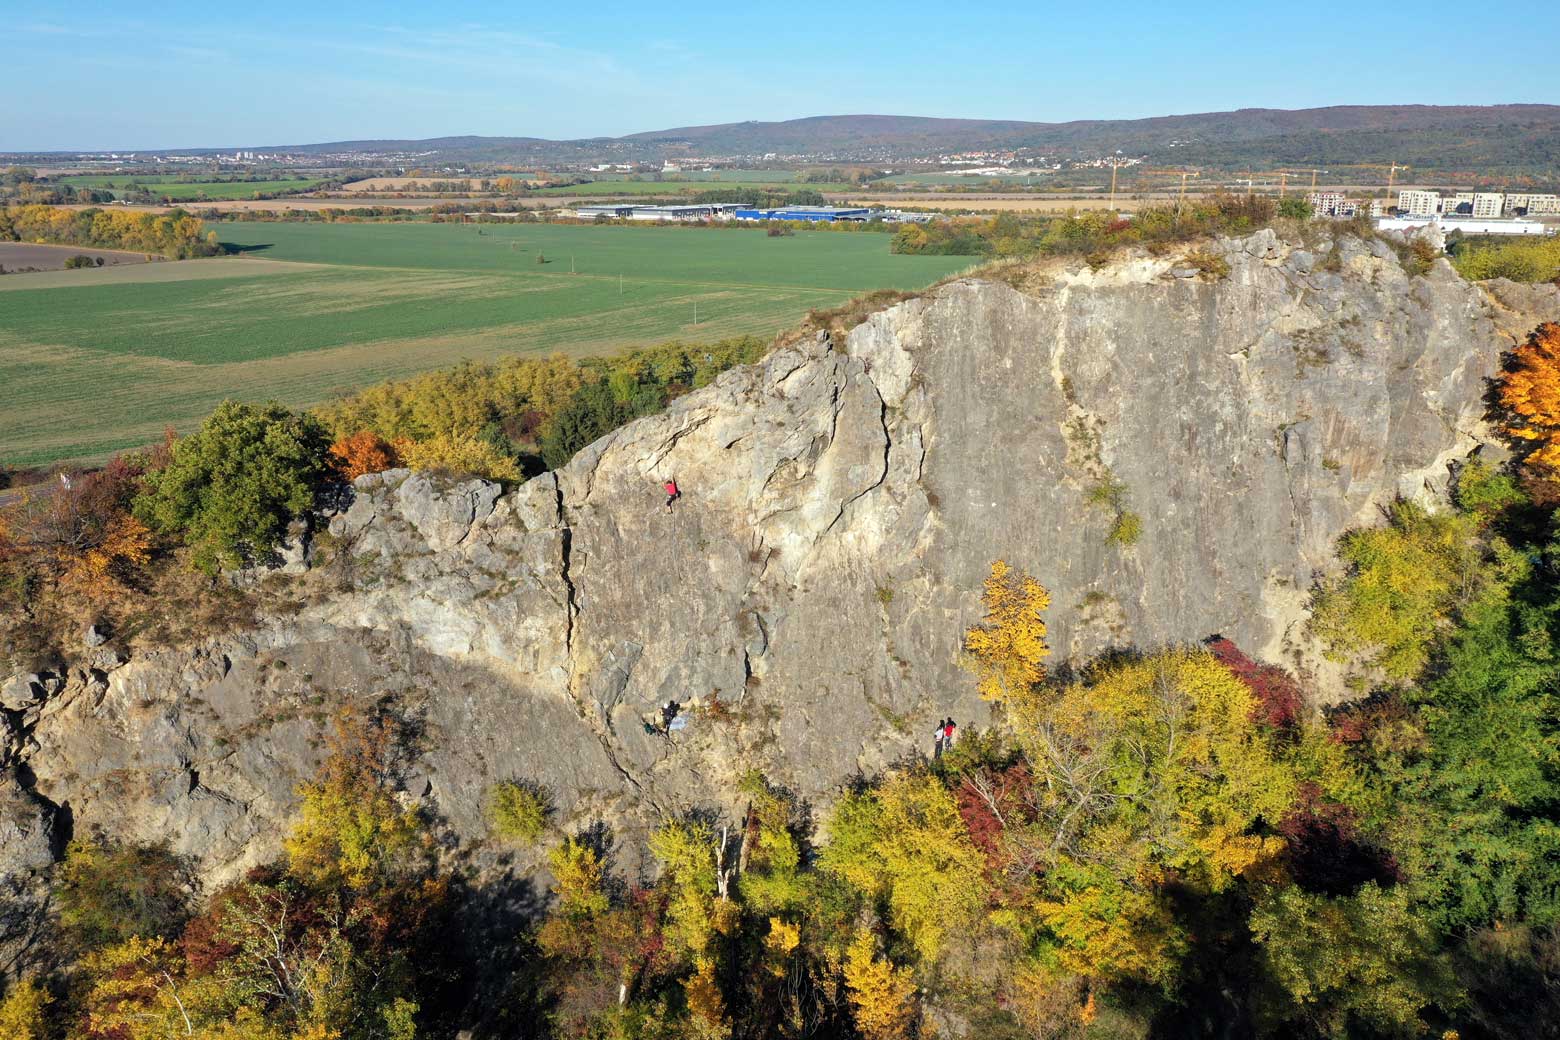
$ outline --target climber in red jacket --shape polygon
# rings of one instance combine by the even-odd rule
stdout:
[[[675,501],[680,498],[681,494],[675,479],[670,479],[662,486],[667,495],[666,508],[669,513],[672,509],[672,506]]]

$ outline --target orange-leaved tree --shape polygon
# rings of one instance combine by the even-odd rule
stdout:
[[[1499,385],[1499,400],[1507,414],[1506,432],[1518,438],[1536,443],[1524,460],[1531,465],[1560,471],[1560,323],[1546,323],[1539,326],[1524,344],[1514,351],[1507,371],[1502,374]]]
[[[140,484],[145,458],[114,457],[99,471],[72,474],[63,472],[36,492],[28,490],[0,516],[0,555],[25,559],[69,588],[89,596],[100,596],[129,587],[140,568],[149,561],[154,541],[148,528],[128,512],[129,502]]]
[[[86,548],[68,564],[63,579],[86,593],[100,595],[125,583],[125,574],[143,566],[150,560],[153,543],[151,532],[141,521],[127,514],[119,514],[109,521],[96,545]]]
[[[372,431],[365,430],[339,438],[329,449],[336,467],[344,480],[351,481],[366,474],[375,473],[394,468],[400,464],[396,447]]]
[[[1050,603],[1048,592],[1035,578],[1013,571],[1005,561],[996,560],[984,584],[983,599],[985,613],[982,623],[968,630],[965,636],[965,648],[972,656],[981,698],[990,701],[1006,702],[1023,697],[1044,680],[1045,670],[1042,662],[1051,652],[1045,641],[1047,630],[1043,615]]]

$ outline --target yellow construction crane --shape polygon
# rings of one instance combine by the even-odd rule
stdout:
[[[1128,167],[1136,162],[1136,159],[1118,159],[1114,155],[1105,160],[1111,164],[1111,209],[1115,209],[1115,172],[1123,167]]]
[[[1410,171],[1411,167],[1407,164],[1400,164],[1393,161],[1388,164],[1347,164],[1346,168],[1355,169],[1389,169],[1389,178],[1387,186],[1387,193],[1390,199],[1395,183],[1395,176],[1398,171]]]
[[[1391,174],[1389,175],[1388,196],[1390,197],[1395,179],[1396,172],[1400,169],[1407,171],[1411,168],[1405,164],[1401,166],[1394,161],[1391,168]]]
[[[1183,168],[1156,168],[1143,171],[1147,174],[1178,176],[1180,180],[1178,199],[1178,205],[1184,200],[1188,179],[1200,177],[1200,171]]]
[[[1313,168],[1308,170],[1301,170],[1281,169],[1276,171],[1280,176],[1280,198],[1286,196],[1287,177],[1293,175],[1297,177],[1306,173],[1310,173],[1311,177],[1310,191],[1315,193],[1317,184],[1318,169]]]

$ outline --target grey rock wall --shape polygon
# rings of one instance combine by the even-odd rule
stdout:
[[[563,468],[512,490],[397,471],[363,478],[314,555],[336,561],[299,579],[299,602],[241,634],[125,660],[109,646],[75,669],[4,685],[4,756],[46,804],[68,807],[71,827],[172,843],[218,882],[276,854],[297,784],[317,766],[330,714],[387,698],[418,727],[405,795],[433,806],[480,865],[497,862],[484,840],[484,792],[499,778],[537,780],[552,790],[565,826],[608,821],[631,868],[639,834],[661,813],[699,805],[722,809],[738,773],[752,765],[820,802],[847,780],[924,752],[933,722],[950,713],[968,728],[989,719],[958,659],[962,631],[980,617],[979,585],[997,557],[1033,573],[1052,591],[1051,634],[1058,668],[1108,647],[1197,640],[1218,631],[1265,659],[1312,668],[1303,630],[1305,595],[1344,530],[1371,522],[1394,496],[1439,498],[1452,463],[1481,441],[1484,382],[1528,320],[1560,315],[1553,293],[1492,301],[1439,261],[1427,277],[1406,277],[1390,247],[1348,238],[1311,252],[1267,233],[1215,244],[1231,268],[1222,280],[1190,276],[1178,256],[1129,258],[1100,270],[1060,266],[1019,291],[994,281],[960,281],[871,317],[839,345],[822,338],[788,347],[602,439]],[[664,738],[644,725],[669,698],[697,708],[688,729]],[[1127,545],[1108,537],[1123,509],[1141,518],[1141,537]],[[669,512],[660,485],[672,477],[685,494]],[[1095,501],[1103,484],[1117,487],[1114,504]]]

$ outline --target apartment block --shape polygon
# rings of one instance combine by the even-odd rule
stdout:
[[[1434,216],[1438,211],[1441,200],[1438,192],[1418,190],[1404,190],[1399,193],[1397,208],[1400,214],[1411,216]]]
[[[1472,215],[1475,219],[1483,219],[1498,218],[1503,214],[1505,206],[1505,197],[1503,193],[1476,193],[1473,198]]]
[[[1351,217],[1357,212],[1357,206],[1349,201],[1341,192],[1314,192],[1307,195],[1307,200],[1316,216],[1335,217]]]

